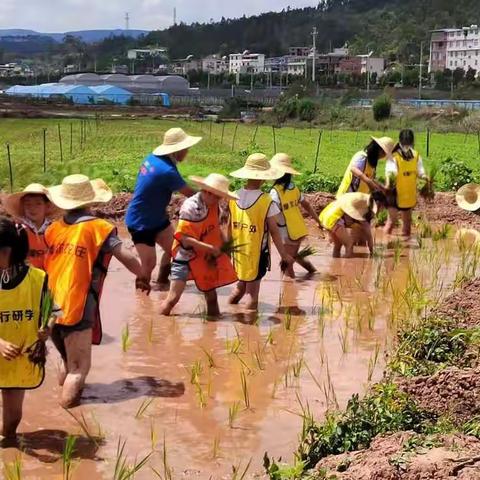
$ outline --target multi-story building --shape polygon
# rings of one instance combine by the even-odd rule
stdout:
[[[230,71],[229,70],[229,66],[226,57],[222,57],[219,55],[210,55],[202,59],[202,70],[211,74],[215,75]]]
[[[0,77],[12,77],[14,76],[33,77],[34,73],[29,66],[21,64],[15,63],[7,63],[5,64],[0,64]]]
[[[311,55],[312,49],[312,47],[304,46],[302,47],[290,47],[289,50],[289,56],[296,57],[307,57]]]
[[[476,24],[469,27],[465,27],[457,29],[446,29],[436,30],[432,32],[430,47],[429,72],[440,71],[447,69],[453,70],[460,68],[466,71],[470,68],[478,71],[480,68],[480,29]]]
[[[230,54],[229,57],[229,74],[236,74],[253,73],[255,74],[264,73],[265,69],[265,55],[258,53],[251,53],[248,51],[242,53]]]

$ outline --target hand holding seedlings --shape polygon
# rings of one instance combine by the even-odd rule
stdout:
[[[12,361],[13,360],[18,356],[20,355],[21,351],[21,349],[16,345],[7,341],[0,339],[0,355],[5,359],[8,361]]]

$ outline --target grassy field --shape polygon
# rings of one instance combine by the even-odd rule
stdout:
[[[102,177],[117,191],[128,191],[133,188],[137,171],[143,157],[162,141],[163,133],[170,127],[178,125],[195,135],[202,135],[204,139],[192,152],[180,169],[185,176],[193,174],[205,175],[213,171],[226,174],[240,166],[250,152],[260,151],[270,156],[274,153],[273,127],[228,123],[224,124],[197,123],[186,121],[152,120],[154,119],[89,121],[86,127],[86,142],[80,141],[81,119],[0,119],[0,188],[10,190],[6,144],[10,144],[14,189],[18,189],[33,181],[38,181],[47,185],[59,182],[66,174],[82,172],[92,177]],[[333,175],[341,175],[353,154],[367,143],[370,135],[389,135],[395,138],[399,132],[381,132],[325,130],[322,136],[318,164],[318,172]],[[427,163],[439,162],[451,156],[477,169],[480,156],[477,134],[431,133],[430,157],[426,158],[426,135],[424,131],[417,134],[417,146]],[[298,168],[305,172],[313,170],[319,134],[318,129],[275,128],[276,152],[283,151],[291,154]],[[43,171],[43,132],[46,128],[46,172]],[[60,155],[59,126],[62,138],[63,162]]]

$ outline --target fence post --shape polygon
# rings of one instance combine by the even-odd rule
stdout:
[[[274,152],[274,156],[277,153],[276,140],[275,126],[272,126],[273,142]]]
[[[73,156],[73,122],[71,122],[70,125],[70,156]]]
[[[10,187],[10,192],[13,193],[13,172],[11,160],[10,147],[9,143],[6,143],[7,159],[9,167]]]
[[[224,136],[225,126],[225,122],[223,122],[222,125],[221,141],[222,146],[223,144]]]
[[[257,124],[255,129],[252,141],[252,143],[255,143],[257,134],[259,127],[259,125]]]
[[[45,128],[43,128],[43,164],[44,174],[46,171],[46,135],[47,129]]]
[[[62,140],[61,127],[59,123],[58,125],[58,131],[59,143],[60,157],[62,164],[63,162],[63,149]]]
[[[234,151],[235,141],[238,127],[238,123],[236,123],[233,137],[232,142],[232,152]]]
[[[427,128],[427,132],[426,147],[426,153],[427,157],[429,157],[430,151],[430,130],[431,129]]]
[[[319,133],[317,144],[315,160],[313,173],[317,173],[318,158],[319,156],[320,149],[323,132],[324,131],[320,130]]]
[[[478,145],[479,155],[480,153],[480,131],[478,131],[477,134],[477,139]]]

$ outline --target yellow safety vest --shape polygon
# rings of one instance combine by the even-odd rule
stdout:
[[[411,160],[405,160],[399,151],[393,154],[393,158],[397,166],[396,188],[397,196],[397,207],[407,209],[415,207],[417,200],[417,177],[419,154],[413,150],[414,156]]]
[[[319,219],[322,225],[326,230],[331,231],[335,226],[339,220],[343,217],[344,213],[342,209],[339,206],[337,200],[328,205],[320,214]]]
[[[339,188],[336,195],[337,200],[341,195],[349,192],[354,178],[353,174],[351,170],[354,159],[352,159],[345,173]],[[363,172],[367,177],[371,179],[375,178],[376,170],[369,164],[367,159],[365,164],[365,168]],[[361,181],[356,192],[365,193],[371,193],[370,188],[365,182]],[[358,152],[365,154],[364,152]],[[357,156],[355,154],[354,158]]]
[[[267,216],[272,200],[269,195],[262,193],[255,203],[249,209],[244,209],[240,208],[235,200],[231,200],[229,203],[232,231],[232,237],[235,245],[244,245],[241,252],[233,253],[233,263],[239,280],[247,282],[254,281],[258,275],[263,240],[268,231],[267,220]]]
[[[308,235],[308,230],[303,216],[299,207],[301,196],[300,190],[296,187],[292,189],[284,189],[281,185],[276,185],[274,188],[278,195],[281,203],[281,209],[284,216],[287,230],[289,238],[294,241],[298,240]]]
[[[12,290],[0,290],[0,338],[21,347],[23,353],[24,352],[37,341],[37,334],[41,324],[41,302],[46,276],[45,272],[30,266],[27,274],[21,283]],[[44,369],[33,365],[28,358],[28,354],[24,353],[10,362],[0,356],[0,389],[16,388],[25,389],[33,389],[38,387],[42,384],[44,377]]]

